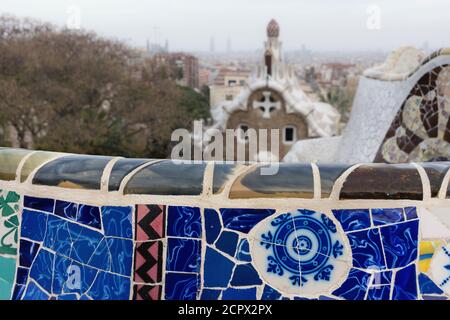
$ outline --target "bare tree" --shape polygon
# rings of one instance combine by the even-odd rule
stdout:
[[[192,93],[178,87],[168,75],[171,66],[157,65],[150,59],[145,59],[134,50],[120,42],[101,38],[90,32],[59,29],[53,26],[30,20],[21,20],[11,17],[0,17],[0,101],[1,121],[5,132],[8,127],[14,130],[19,147],[33,147],[59,151],[137,156],[161,157],[168,156],[170,149],[170,132],[179,127],[189,127],[198,114],[194,114],[192,110],[200,110],[202,115],[207,116],[207,102],[198,97],[192,100]]]

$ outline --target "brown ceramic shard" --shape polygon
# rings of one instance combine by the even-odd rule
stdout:
[[[187,163],[180,163],[169,160],[165,160],[148,166],[136,173],[130,180],[125,187],[124,194],[143,194],[166,195],[201,195],[203,188],[203,177],[206,166],[206,162],[198,163],[193,162]]]
[[[259,166],[235,181],[230,191],[229,198],[233,199],[244,198],[305,198],[310,199],[314,197],[314,182],[311,164],[290,164],[280,163],[278,172],[272,175],[264,174],[262,170],[268,166],[266,165]]]
[[[407,164],[388,165],[378,164],[367,164],[356,168],[347,178],[342,187],[340,194],[340,199],[378,199],[397,200],[402,199],[419,200],[423,200],[423,188],[421,179],[417,170],[413,165]]]

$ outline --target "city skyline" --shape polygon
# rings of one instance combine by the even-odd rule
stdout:
[[[265,0],[230,1],[222,2],[218,6],[218,1],[193,0],[188,2],[171,0],[152,0],[145,3],[135,0],[129,0],[125,8],[123,2],[115,0],[90,2],[85,0],[43,0],[38,3],[28,0],[18,0],[2,4],[1,14],[10,14],[19,17],[28,17],[64,26],[70,17],[79,13],[79,21],[81,28],[94,31],[104,36],[121,40],[138,47],[145,47],[147,41],[164,45],[165,41],[169,41],[171,50],[178,51],[209,52],[213,38],[215,52],[227,52],[228,43],[232,43],[232,51],[252,51],[260,49],[265,34],[261,31],[271,18],[277,19],[281,27],[281,37],[285,51],[300,50],[303,44],[310,49],[318,51],[355,51],[378,50],[388,51],[404,45],[412,45],[418,47],[428,44],[432,49],[449,45],[445,38],[439,35],[450,30],[450,25],[446,14],[450,8],[450,3],[443,0],[389,1],[348,0],[337,3],[327,0],[314,1],[314,3],[303,1],[283,0],[276,3]]]

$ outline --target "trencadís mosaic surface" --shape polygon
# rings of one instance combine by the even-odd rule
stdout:
[[[166,160],[155,160],[96,157],[1,149],[0,157],[12,160],[1,170],[0,197],[0,298],[19,300],[103,300],[282,299],[414,300],[429,299],[448,299],[450,295],[450,162],[394,165],[368,164],[345,166],[317,164],[280,164],[274,176],[262,175],[262,164],[176,164]]]

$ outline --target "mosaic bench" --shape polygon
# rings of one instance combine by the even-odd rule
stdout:
[[[344,165],[306,164],[280,164],[276,175],[262,175],[263,164],[175,163],[169,160],[131,159],[65,154],[15,149],[0,149],[0,299],[92,299],[137,300],[156,299],[340,299],[361,300],[448,299],[450,295],[450,162],[393,165],[371,164]]]

